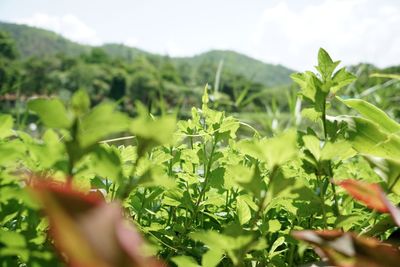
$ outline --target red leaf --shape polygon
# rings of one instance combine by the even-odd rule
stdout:
[[[143,250],[144,242],[141,236],[135,229],[123,216],[122,208],[119,202],[107,203],[99,194],[93,193],[87,195],[73,190],[69,185],[61,183],[57,183],[51,180],[35,179],[32,187],[35,194],[42,204],[49,218],[50,224],[50,232],[61,255],[65,255],[65,259],[69,266],[74,267],[127,267],[164,266],[153,258],[146,255]]]
[[[376,184],[372,184],[360,181],[348,179],[337,183],[342,187],[352,196],[356,199],[363,203],[368,207],[383,213],[390,212],[383,200],[384,194],[380,186]]]
[[[348,193],[356,199],[363,203],[368,207],[383,213],[390,213],[395,223],[400,227],[400,210],[391,203],[387,198],[385,194],[381,188],[378,184],[372,184],[361,181],[353,180],[349,179],[338,182],[337,184],[344,188]]]
[[[383,243],[376,239],[372,238],[360,237],[354,234],[343,232],[339,230],[327,230],[317,231],[308,230],[304,231],[296,231],[291,233],[297,239],[305,241],[316,247],[316,252],[323,258],[328,258],[331,264],[340,267],[395,267],[399,266],[400,260],[400,251],[389,244]]]

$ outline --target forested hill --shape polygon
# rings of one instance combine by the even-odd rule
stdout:
[[[254,82],[262,84],[266,86],[274,86],[288,84],[291,82],[289,75],[294,71],[280,65],[268,64],[242,54],[232,51],[213,50],[191,57],[171,58],[171,60],[179,69],[183,70],[187,67],[190,69],[201,69],[201,65],[218,65],[222,60],[224,69],[227,69],[234,74],[240,75]],[[69,40],[51,31],[19,24],[0,22],[0,31],[7,31],[15,41],[18,50],[22,58],[26,58],[32,56],[43,56],[61,53],[72,56],[76,56],[90,51],[92,47],[87,45],[83,45]],[[113,57],[117,57],[127,60],[132,60],[137,57],[143,55],[153,57],[165,57],[161,55],[152,54],[140,49],[119,44],[105,44],[100,47]]]

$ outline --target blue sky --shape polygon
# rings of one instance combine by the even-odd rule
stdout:
[[[370,62],[382,67],[400,63],[400,1],[396,0],[260,0],[172,0],[168,1],[160,0],[115,0],[111,1],[97,0],[0,0],[0,20],[27,24],[49,29],[57,32],[75,41],[88,44],[99,44],[109,42],[116,42],[138,47],[152,52],[177,56],[185,56],[197,54],[210,49],[232,49],[269,63],[282,64],[298,70],[311,69],[315,64],[318,47],[324,47],[329,51],[334,59],[343,59],[343,64],[352,64],[360,62]]]

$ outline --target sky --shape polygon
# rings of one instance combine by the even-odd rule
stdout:
[[[312,68],[316,63],[316,55],[319,47],[325,48],[331,55],[334,60],[341,59],[344,65],[368,62],[381,67],[400,64],[400,0],[196,0],[76,0],[0,0],[0,21],[21,23],[52,30],[74,41],[86,44],[97,45],[105,43],[121,43],[143,49],[154,53],[167,54],[171,56],[190,56],[213,49],[228,49],[240,52],[268,63],[279,64],[301,71]]]

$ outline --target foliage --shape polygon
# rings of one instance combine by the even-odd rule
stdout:
[[[322,48],[319,52],[317,71],[294,74],[293,78],[300,86],[300,95],[307,103],[305,115],[314,114],[314,123],[265,136],[235,117],[213,108],[215,92],[205,86],[200,108],[192,107],[188,120],[177,120],[174,115],[162,111],[158,117],[150,113],[148,107],[137,102],[131,115],[123,112],[118,104],[107,101],[94,102],[85,90],[77,90],[68,101],[63,101],[56,97],[31,99],[28,103],[26,113],[38,127],[37,132],[17,125],[11,114],[0,115],[0,258],[3,266],[75,266],[83,263],[101,266],[147,266],[155,260],[149,253],[171,266],[297,266],[327,260],[338,266],[396,266],[400,252],[387,241],[396,235],[400,212],[396,206],[400,201],[399,124],[382,110],[364,100],[332,98],[355,79],[344,67],[335,71],[338,64]],[[157,75],[150,60],[122,69],[128,74],[132,69],[144,76]],[[139,253],[143,243],[133,228],[125,229],[126,222],[133,224],[147,239],[146,254]],[[334,104],[353,109],[337,116],[329,116]],[[316,253],[298,239],[304,240],[319,248]],[[171,80],[170,66],[165,68],[164,76]],[[95,56],[97,64],[111,59]],[[239,132],[245,127],[252,130],[246,135]],[[84,66],[95,67],[83,61]],[[41,214],[43,208],[48,216]],[[59,252],[53,253],[52,246]]]

